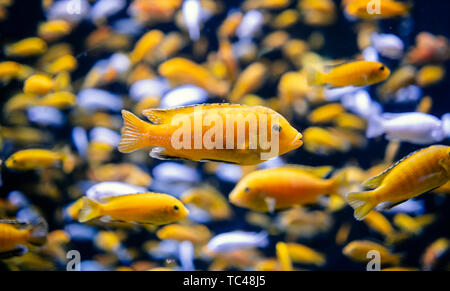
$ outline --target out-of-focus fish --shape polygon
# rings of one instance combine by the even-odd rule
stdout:
[[[436,216],[433,214],[424,215],[415,217],[412,217],[404,213],[399,213],[394,216],[394,223],[397,227],[403,231],[408,233],[417,235],[421,233],[424,228],[432,223],[436,220]]]
[[[443,129],[441,120],[432,115],[418,112],[413,112],[409,113],[383,113],[381,117],[375,116],[369,119],[366,135],[369,138],[373,138],[381,135],[385,133],[388,140],[395,140],[413,143],[416,144],[429,144],[442,141],[445,137],[445,133]]]
[[[401,39],[395,35],[391,34],[383,34],[373,33],[371,36],[371,42],[373,46],[382,56],[387,57],[393,59],[398,59],[402,57],[404,49],[404,45]]]
[[[229,86],[228,82],[217,79],[212,73],[202,66],[197,64],[190,60],[178,57],[169,60],[161,64],[158,68],[158,72],[176,85],[188,84],[192,84],[203,88],[209,92],[221,96],[225,95],[229,91]]]
[[[185,204],[192,204],[198,207],[207,211],[213,219],[218,220],[222,220],[230,218],[232,214],[232,210],[225,197],[219,192],[215,188],[208,186],[193,188],[189,190],[182,194],[181,199]]]
[[[427,65],[429,66],[425,66],[418,71],[416,78],[417,84],[421,87],[425,87],[433,85],[439,82],[443,79],[445,74],[445,70],[444,67],[436,65]]]
[[[310,127],[305,129],[303,133],[303,139],[305,142],[305,149],[310,152],[317,154],[321,154],[326,155],[330,153],[338,151],[342,152],[346,152],[351,149],[350,142],[347,140],[342,138],[331,131],[324,128],[318,127]]]
[[[263,232],[257,233],[252,232],[236,231],[225,233],[218,234],[210,240],[206,247],[210,252],[217,253],[224,253],[231,252],[237,250],[241,250],[255,248],[262,248],[266,247],[269,243],[268,237],[267,233]]]
[[[391,207],[438,187],[446,183],[450,176],[450,147],[441,145],[434,145],[412,153],[399,161],[379,175],[370,179],[363,183],[364,187],[374,188],[374,190],[363,192],[355,192],[347,194],[347,201],[355,210],[355,219],[362,220],[380,203],[385,202]]]
[[[11,155],[7,160],[5,164],[8,168],[15,170],[21,171],[25,171],[38,169],[51,167],[56,164],[62,162],[64,171],[69,174],[73,169],[76,161],[73,155],[65,150],[63,152],[59,152],[42,149],[28,149],[19,151]]]
[[[281,270],[286,271],[292,271],[293,269],[292,262],[290,254],[289,249],[286,243],[282,242],[277,242],[276,247],[275,245],[277,258],[281,268]]]
[[[46,242],[47,231],[48,227],[46,222],[42,219],[41,219],[31,223],[27,223],[14,220],[0,220],[0,257],[5,258],[22,254],[24,251],[23,246],[30,244],[41,246]]]
[[[46,42],[41,39],[37,37],[33,37],[24,39],[13,44],[5,46],[4,52],[7,56],[12,57],[24,57],[35,56],[40,55],[46,52],[47,48]]]
[[[344,255],[357,262],[364,263],[368,262],[367,254],[371,251],[377,251],[380,255],[380,265],[399,265],[401,258],[401,256],[393,253],[382,245],[371,241],[363,240],[356,240],[358,241],[353,241],[346,245],[342,251]]]
[[[164,240],[174,240],[182,242],[185,241],[189,241],[196,245],[205,243],[209,241],[211,237],[211,233],[207,226],[201,225],[190,225],[173,224],[162,227],[156,233],[159,239]]]
[[[283,154],[302,145],[301,134],[294,128],[278,113],[270,109],[260,106],[248,106],[228,104],[206,104],[165,110],[161,109],[149,109],[142,113],[153,123],[146,123],[127,111],[122,111],[125,123],[122,132],[122,139],[119,145],[119,151],[127,153],[150,146],[156,146],[151,153],[151,157],[164,159],[171,158],[183,158],[197,161],[206,160],[221,161],[245,165],[257,164],[263,161],[265,150],[261,147],[270,148],[269,144],[263,145],[252,137],[253,133],[249,133],[250,137],[238,141],[244,144],[237,144],[237,133],[229,140],[226,133],[227,123],[231,122],[232,129],[236,128],[236,117],[240,115],[243,120],[253,118],[255,122],[264,118],[267,120],[277,118],[276,124],[271,121],[267,123],[267,137],[271,138],[278,134],[279,142],[279,149],[277,155]],[[191,137],[199,137],[198,131],[204,136],[206,129],[215,131],[217,135],[211,145],[205,145],[203,139]],[[213,127],[206,127],[198,123],[199,120],[214,120],[223,126],[216,128],[218,123]],[[179,145],[173,144],[174,134],[177,135]],[[246,121],[243,128],[246,132],[250,127]],[[234,151],[229,150],[232,141]],[[254,128],[261,132],[263,128]],[[182,127],[173,125],[181,123]],[[190,133],[190,137],[184,137]],[[228,144],[228,150],[224,146]],[[183,140],[179,139],[183,135]]]
[[[362,19],[382,19],[391,18],[408,15],[411,8],[409,4],[404,2],[391,0],[380,0],[376,2],[371,2],[371,0],[353,0],[345,7],[345,11],[348,15]]]
[[[229,95],[230,102],[235,103],[239,101],[244,95],[251,93],[257,90],[261,87],[265,80],[265,76],[267,72],[266,66],[261,63],[257,62],[250,65],[241,73]]]
[[[172,223],[186,218],[189,212],[179,200],[174,197],[167,194],[157,193],[141,193],[139,194],[133,194],[107,197],[103,197],[104,203],[99,203],[88,198],[83,198],[83,205],[79,215],[79,222],[85,222],[97,218],[108,216],[112,221],[116,220],[123,221],[130,223],[138,223],[160,225]]]
[[[447,252],[448,252],[450,246],[450,242],[448,238],[439,238],[427,247],[423,255],[421,260],[424,270],[432,270],[439,262],[441,257]]]
[[[326,259],[325,255],[320,253],[313,249],[304,245],[296,243],[286,243],[290,257],[293,262],[307,265],[311,265],[322,266],[326,263]]]
[[[228,196],[232,204],[258,211],[266,212],[291,207],[297,205],[316,203],[319,197],[326,194],[339,194],[340,190],[345,184],[345,177],[340,175],[329,179],[323,179],[321,178],[331,171],[331,167],[326,167],[314,168],[299,166],[292,166],[280,168],[260,170],[252,172],[243,178]]]

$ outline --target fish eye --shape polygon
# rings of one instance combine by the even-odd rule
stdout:
[[[276,125],[273,125],[272,129],[275,131],[281,132],[282,129],[281,126],[277,125],[279,124],[274,124]]]
[[[384,71],[385,67],[383,66],[382,65],[379,69],[380,71]]]
[[[245,187],[244,191],[246,192],[250,192],[250,188],[249,187]]]
[[[175,211],[178,211],[179,209],[180,208],[176,205],[173,206],[175,207],[173,207]]]

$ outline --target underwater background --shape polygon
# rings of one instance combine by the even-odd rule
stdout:
[[[94,183],[87,176],[88,164],[82,163],[77,165],[73,172],[56,177],[54,184],[60,194],[58,199],[38,194],[35,186],[41,180],[40,173],[11,171],[2,164],[1,175],[0,198],[6,199],[12,191],[21,191],[49,224],[49,232],[64,228],[75,221],[68,222],[62,218],[62,209],[77,199],[76,193],[82,192]],[[343,246],[335,243],[336,234],[343,224],[352,224],[347,242],[366,238],[383,243],[384,237],[370,229],[363,221],[356,221],[353,216],[353,210],[349,205],[331,214],[333,226],[324,232],[320,232],[311,238],[300,238],[295,240],[326,255],[326,264],[320,267],[294,264],[299,268],[314,270],[365,270],[364,264],[354,262],[341,253]],[[424,31],[450,38],[450,2],[438,0],[417,0],[408,17],[379,21],[379,30],[384,33],[392,33],[400,37],[406,48],[414,45],[416,36]],[[424,204],[423,214],[436,214],[436,221],[425,228],[421,234],[396,244],[393,249],[403,255],[402,266],[419,267],[421,257],[428,245],[442,237],[449,237],[450,201],[448,195],[431,195],[425,194],[414,199]],[[365,170],[383,160],[388,141],[382,137],[367,140],[365,147],[354,148],[344,153],[317,154],[307,151],[302,147],[280,157],[285,163],[313,166],[331,165],[336,169],[345,168],[350,162]],[[307,39],[313,32],[322,32],[325,43],[316,53],[331,59],[348,58],[358,52],[355,25],[343,16],[340,1],[335,1],[338,14],[336,23],[323,27],[313,27],[300,22],[286,29],[291,38]],[[0,22],[0,37],[2,45],[35,35],[37,25],[47,19],[40,0],[16,1],[8,9],[8,17]],[[112,53],[107,51],[93,52],[86,50],[84,42],[97,27],[89,21],[81,21],[71,33],[58,41],[71,44],[78,63],[77,69],[71,73],[72,81],[84,78],[97,60],[108,58]],[[142,252],[142,245],[149,240],[158,240],[155,233],[142,228],[126,231],[126,237],[122,243],[127,247],[140,250],[135,258],[111,264],[86,264],[84,269],[103,270],[113,270],[119,266],[129,266],[138,261],[151,261],[156,266],[174,266],[180,264],[176,256],[157,258]],[[35,126],[50,133],[52,137],[48,143],[18,146],[4,138],[0,156],[5,161],[11,154],[20,149],[36,147],[51,149],[56,145],[69,145],[75,150],[72,140],[73,126],[69,120],[62,127]],[[215,234],[238,230],[259,232],[262,228],[246,222],[249,210],[231,205],[234,214],[229,220],[203,222]],[[244,1],[224,0],[222,11],[205,22],[200,34],[208,40],[208,51],[216,51],[219,45],[216,32],[225,19],[228,11],[239,8]],[[432,96],[433,105],[429,114],[439,117],[450,111],[449,79],[447,74],[441,82],[422,89],[422,96]],[[237,182],[221,180],[215,173],[206,172],[204,164],[189,161],[177,162],[195,168],[201,179],[192,185],[205,184],[214,185],[226,198]],[[92,237],[85,240],[71,241],[64,247],[68,250],[78,250],[81,254],[82,261],[95,261],[101,251],[95,246]],[[410,112],[415,110],[417,101],[399,103],[391,101],[382,103],[383,112]],[[9,96],[21,89],[23,83],[15,80],[1,86],[0,108],[3,108]],[[277,96],[278,81],[269,81],[253,93],[265,99]],[[258,249],[267,257],[275,257],[275,243],[285,240],[285,232],[269,236],[270,243],[267,247]],[[101,87],[103,89],[126,98],[130,87],[125,83],[114,82]],[[157,165],[166,162],[148,157],[144,160],[132,162],[150,175]],[[192,55],[192,43],[188,43],[178,54],[185,56],[198,63],[207,62],[207,54]],[[395,161],[424,146],[403,142],[395,157]],[[294,113],[290,123],[301,132],[309,126],[308,120]],[[174,22],[155,24],[146,29],[158,29],[165,33],[180,30]],[[264,59],[270,62],[283,58],[280,49],[264,53]],[[448,271],[449,257],[448,250],[434,269]],[[108,163],[120,163],[127,159],[126,155],[114,150]],[[194,264],[197,270],[207,270],[211,262],[196,257]],[[127,17],[127,9],[108,17],[108,23]],[[400,61],[381,58],[382,62],[391,68],[397,67]],[[274,29],[264,26],[260,37],[256,39],[256,44]],[[55,260],[51,269],[65,270],[65,264]],[[207,103],[226,102],[223,98],[211,96]],[[8,270],[12,266],[8,263],[0,261],[0,270]],[[2,112],[0,119],[1,125],[8,125],[9,121]],[[376,99],[376,85],[370,88],[371,97]],[[268,213],[268,217],[274,221],[279,213]],[[22,63],[33,64],[33,58],[24,58]],[[311,205],[308,210],[322,210],[321,206]],[[385,212],[385,216],[391,221],[395,213]],[[444,62],[446,72],[450,72],[449,61]],[[296,8],[297,1],[291,1],[290,8]],[[448,138],[438,144],[450,145]],[[164,192],[160,184],[156,192]],[[297,70],[293,64],[288,70]],[[3,53],[1,61],[7,58]],[[140,37],[132,37],[134,42]],[[95,233],[99,229],[91,228]],[[150,185],[149,190],[155,189]]]

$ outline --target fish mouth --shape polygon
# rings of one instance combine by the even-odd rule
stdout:
[[[303,145],[303,141],[301,140],[302,136],[301,132],[300,134],[299,132],[294,139],[291,144],[293,146],[299,147]]]

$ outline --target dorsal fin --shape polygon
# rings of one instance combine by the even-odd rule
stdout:
[[[374,189],[381,185],[382,182],[389,172],[398,165],[405,160],[415,154],[419,152],[424,149],[420,149],[418,150],[413,152],[407,155],[393,164],[388,168],[384,171],[378,175],[369,179],[362,184],[364,186],[368,188]]]
[[[123,197],[128,197],[133,195],[148,194],[152,194],[152,192],[146,192],[144,193],[138,193],[126,194],[120,195],[102,196],[101,198],[102,202],[110,202],[115,199]]]
[[[159,124],[170,123],[170,122],[174,115],[179,114],[189,114],[193,112],[194,108],[198,106],[202,106],[202,108],[206,110],[208,109],[219,108],[223,106],[232,107],[239,107],[244,106],[240,104],[222,103],[208,103],[206,104],[197,104],[166,109],[156,108],[149,109],[142,111],[143,115],[147,117],[149,121],[155,124]]]

